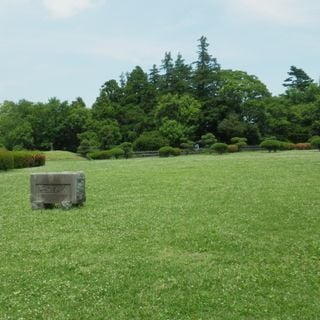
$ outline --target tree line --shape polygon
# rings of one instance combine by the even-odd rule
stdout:
[[[99,95],[89,109],[80,97],[71,102],[51,98],[46,103],[23,100],[18,102],[6,101],[0,104],[0,144],[10,150],[15,149],[64,150],[75,151],[80,147],[105,150],[125,142],[133,143],[137,149],[155,148],[162,144],[178,147],[203,141],[203,137],[214,136],[221,142],[229,143],[233,137],[245,137],[249,144],[256,144],[268,137],[274,137],[283,141],[304,142],[314,135],[320,135],[320,86],[301,69],[291,65],[288,75],[283,84],[286,89],[282,95],[272,96],[265,85],[258,78],[243,71],[222,69],[216,58],[209,53],[209,43],[203,35],[198,41],[197,52],[197,61],[187,64],[180,53],[174,58],[170,52],[166,52],[159,66],[154,64],[149,72],[145,72],[140,66],[136,66],[132,71],[121,75],[119,82],[113,79],[107,81],[101,86]]]

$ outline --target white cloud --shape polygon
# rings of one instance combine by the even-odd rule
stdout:
[[[293,26],[311,26],[317,24],[319,20],[320,4],[317,0],[306,0],[302,1],[298,0],[227,0],[228,10],[233,12],[233,15],[242,19],[247,19],[274,24]]]
[[[69,18],[95,6],[101,2],[98,0],[42,0],[42,2],[44,6],[48,11],[50,15],[54,18],[61,19]]]

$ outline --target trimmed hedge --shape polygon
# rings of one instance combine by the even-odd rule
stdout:
[[[299,143],[295,144],[295,149],[300,150],[310,150],[311,148],[311,144],[309,143]]]
[[[0,170],[6,170],[16,168],[21,168],[34,167],[41,166],[45,164],[45,156],[43,153],[31,151],[0,151]]]
[[[227,152],[228,150],[228,145],[224,143],[217,143],[213,144],[211,148],[213,149],[211,150],[213,150],[219,154],[222,154]]]
[[[318,137],[313,139],[312,138],[311,143],[312,147],[319,149],[320,152],[320,137]]]
[[[87,154],[87,156],[89,159],[96,160],[102,160],[115,158],[116,159],[122,158],[125,156],[125,152],[122,148],[116,147],[114,148],[109,150],[99,151],[92,152]]]
[[[230,144],[232,145],[228,145],[228,152],[231,153],[238,152],[239,150],[239,146],[236,144]]]
[[[276,151],[280,150],[281,146],[281,142],[277,140],[270,139],[263,141],[260,145],[261,148],[265,148],[266,149],[270,152],[272,151],[276,152]]]
[[[8,151],[4,151],[2,149],[0,152],[0,170],[7,170],[12,169],[14,168],[14,164],[13,157],[12,153]]]
[[[173,156],[177,156],[181,155],[181,149],[179,148],[174,148],[170,146],[165,146],[159,149],[159,156],[162,157],[168,157],[172,155]]]

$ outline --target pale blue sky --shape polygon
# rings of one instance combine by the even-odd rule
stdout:
[[[211,0],[185,1],[121,0],[0,0],[0,102],[7,100],[17,101],[23,98],[33,101],[46,101],[51,97],[72,101],[80,95],[89,107],[98,95],[100,86],[106,81],[112,79],[118,80],[121,73],[130,71],[139,64],[147,73],[154,63],[160,65],[165,51],[171,51],[174,57],[180,52],[188,64],[197,59],[197,41],[202,35],[206,36],[210,45],[210,53],[217,58],[222,68],[242,70],[255,75],[264,82],[274,95],[283,92],[282,84],[292,64],[303,69],[317,82],[320,75],[320,0]]]

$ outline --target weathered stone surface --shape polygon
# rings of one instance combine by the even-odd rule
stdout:
[[[63,209],[68,209],[72,207],[72,205],[81,205],[86,201],[85,188],[85,176],[83,172],[52,172],[50,173],[34,173],[30,175],[31,195],[31,201],[32,209],[41,209],[51,207],[56,204],[60,204]]]

